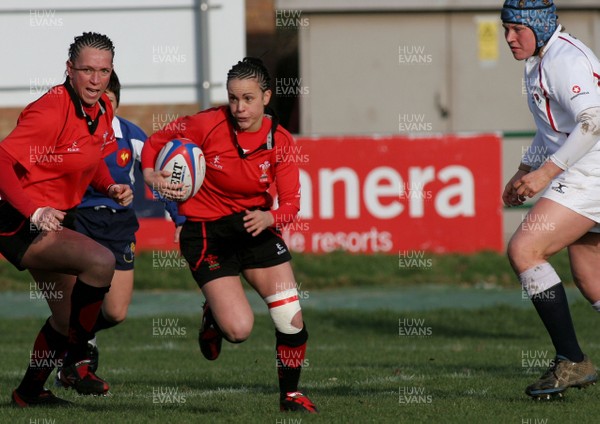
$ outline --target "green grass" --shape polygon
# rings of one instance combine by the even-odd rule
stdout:
[[[252,336],[245,343],[237,345],[225,344],[220,358],[214,362],[205,361],[198,351],[196,340],[197,317],[169,316],[130,319],[120,326],[99,334],[101,368],[99,374],[111,383],[112,396],[103,398],[77,397],[70,391],[60,391],[61,396],[76,401],[76,408],[57,410],[40,409],[19,410],[8,407],[10,392],[19,382],[34,335],[44,321],[39,319],[0,320],[0,345],[2,349],[2,365],[0,369],[0,422],[31,423],[226,423],[452,423],[593,422],[600,389],[570,390],[561,402],[533,402],[523,394],[524,387],[541,373],[543,365],[530,370],[521,363],[525,354],[551,357],[553,350],[534,310],[502,307],[480,310],[444,310],[412,312],[305,311],[305,317],[310,334],[306,368],[300,386],[318,405],[322,413],[318,416],[282,414],[277,411],[277,395],[275,371],[273,330],[267,315],[258,315]],[[597,342],[597,315],[582,301],[571,308],[584,350],[593,358],[600,361],[600,346]],[[171,328],[181,336],[156,335],[156,318],[170,319]],[[410,327],[424,336],[406,336]],[[161,398],[156,393],[172,393],[170,398]]]
[[[296,423],[434,423],[589,422],[589,407],[598,397],[596,389],[569,392],[565,401],[540,404],[530,401],[523,393],[523,388],[542,372],[542,366],[530,371],[522,365],[523,355],[530,351],[550,358],[552,350],[546,334],[533,309],[499,307],[479,310],[439,310],[422,312],[304,311],[311,338],[307,355],[308,365],[303,373],[301,386],[322,409],[321,416],[282,415],[278,412],[272,324],[266,315],[257,315],[253,336],[241,345],[225,344],[222,357],[216,362],[208,362],[201,357],[196,344],[197,316],[159,316],[129,319],[122,325],[98,335],[101,348],[101,375],[111,383],[112,396],[103,398],[78,397],[70,391],[61,391],[61,395],[76,402],[76,407],[66,410],[17,410],[9,407],[10,392],[20,381],[34,337],[44,320],[38,319],[0,319],[0,422],[47,423],[185,423],[210,422],[291,424]],[[489,286],[516,287],[518,283],[504,255],[490,252],[473,255],[426,255],[429,266],[403,267],[395,255],[360,256],[337,253],[326,255],[293,255],[297,281],[310,290],[351,287],[407,287],[427,283],[455,286]],[[175,260],[168,264],[158,264],[151,254],[138,255],[136,270],[136,290],[197,289],[185,264]],[[600,344],[592,344],[596,316],[585,303],[577,303],[573,309],[579,337],[590,357],[600,360]],[[20,273],[5,262],[0,262],[0,291],[29,289],[31,278],[27,272]],[[178,320],[174,328],[181,336],[152,335],[158,318]],[[562,252],[550,261],[566,283],[571,281],[566,252]],[[399,320],[411,320],[413,327],[428,333],[423,337],[399,335]]]
[[[314,289],[327,288],[369,286],[405,286],[426,283],[464,285],[490,284],[505,287],[515,287],[518,283],[505,255],[493,252],[484,252],[471,255],[453,254],[441,255],[425,254],[425,260],[430,260],[431,266],[402,266],[398,256],[392,255],[352,255],[340,252],[325,255],[295,254],[292,262],[297,281]],[[172,259],[162,260],[155,258],[149,253],[143,253],[136,258],[136,290],[154,289],[197,289],[184,260]],[[13,290],[22,290],[29,287],[31,278],[28,272],[19,272],[6,262],[0,261],[0,291]],[[567,255],[564,250],[550,260],[565,283],[571,281]]]

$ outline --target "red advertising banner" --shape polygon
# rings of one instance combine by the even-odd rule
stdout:
[[[466,253],[488,250],[502,251],[501,160],[501,139],[499,135],[444,135],[428,137],[356,137],[300,138],[292,150],[278,152],[280,159],[296,162],[301,170],[302,199],[300,216],[293,222],[282,227],[283,235],[291,250],[298,252],[325,253],[340,250],[356,253],[382,253],[397,254],[412,251],[443,253],[455,252]],[[138,250],[173,249],[173,224],[160,219],[142,220],[138,238]]]
[[[443,136],[426,138],[396,137],[374,138],[300,138],[293,152],[282,152],[282,159],[296,161],[301,169],[302,198],[300,219],[282,229],[286,240],[293,251],[320,253],[342,250],[357,253],[395,253],[415,250],[440,253],[451,252],[474,252],[484,250],[502,251],[501,162],[501,137],[496,135]]]

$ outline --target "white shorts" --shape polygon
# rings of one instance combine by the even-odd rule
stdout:
[[[596,226],[588,231],[600,234],[600,151],[595,150],[588,153],[569,168],[554,179],[542,195],[542,197],[552,200],[596,222]]]

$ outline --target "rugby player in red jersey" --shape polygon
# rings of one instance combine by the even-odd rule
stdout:
[[[267,108],[272,92],[269,88],[270,76],[260,59],[246,58],[232,67],[227,76],[229,105],[204,111],[174,121],[148,139],[142,152],[142,164],[145,180],[164,196],[175,200],[182,196],[160,173],[153,170],[158,151],[171,139],[189,138],[202,148],[206,161],[206,174],[200,191],[193,197],[179,204],[179,213],[187,218],[180,235],[181,250],[190,267],[193,276],[206,298],[199,338],[201,351],[208,360],[215,360],[220,353],[222,338],[234,343],[241,343],[249,337],[254,318],[240,279],[240,273],[266,302],[276,330],[276,354],[280,393],[280,409],[316,413],[317,409],[307,396],[298,391],[298,384],[305,355],[308,334],[303,321],[294,275],[290,264],[291,256],[277,227],[293,221],[299,211],[300,195],[299,170],[295,163],[283,160],[278,152],[289,151],[294,143],[292,136],[278,124],[277,118]],[[272,183],[277,188],[279,206],[273,210],[273,200],[268,191]]]
[[[22,111],[15,128],[0,144],[0,251],[17,269],[29,271],[51,309],[51,315],[38,334],[32,350],[28,368],[18,388],[13,391],[12,403],[20,407],[69,404],[44,388],[44,383],[56,366],[62,366],[62,383],[82,394],[106,394],[109,385],[88,369],[89,361],[86,357],[87,341],[93,337],[92,329],[113,276],[115,260],[111,252],[91,239],[72,230],[75,210],[89,184],[124,205],[132,202],[132,192],[128,185],[115,184],[102,158],[114,143],[114,134],[111,126],[113,111],[105,92],[113,66],[114,46],[107,36],[95,33],[84,33],[75,38],[69,49],[65,83],[54,87]],[[54,283],[63,280],[62,274],[76,275],[76,280],[66,284]]]

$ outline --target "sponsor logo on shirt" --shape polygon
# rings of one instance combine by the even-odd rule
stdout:
[[[551,187],[552,189],[553,190],[561,194],[565,194],[565,192],[563,190],[563,188],[567,188],[567,186],[558,182],[557,181],[557,185],[553,187]]]
[[[115,138],[113,133],[110,138],[110,139],[107,140],[108,136],[108,131],[105,131],[103,135],[103,142],[101,147],[101,151],[103,151],[107,145],[111,144],[111,143],[115,142]]]
[[[68,149],[67,147],[67,151],[70,152],[76,152],[80,151],[80,148],[78,146],[78,142],[76,141],[74,141]]]
[[[286,253],[287,249],[280,243],[276,243],[276,248],[278,249],[277,253],[278,255],[282,255],[282,254]]]
[[[220,156],[218,155],[216,155],[213,159],[211,163],[211,165],[215,168],[219,169],[223,169],[223,165],[220,162]]]
[[[570,98],[570,100],[572,100],[579,96],[589,94],[589,92],[582,92],[581,87],[578,85],[573,85],[572,89],[571,90],[575,95]]]

